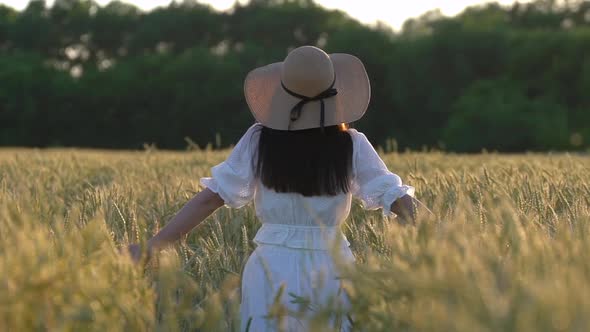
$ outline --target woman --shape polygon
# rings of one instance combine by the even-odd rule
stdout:
[[[367,109],[370,97],[369,81],[364,66],[358,58],[347,54],[327,54],[317,47],[305,46],[291,51],[284,62],[271,64],[254,70],[247,76],[244,87],[247,103],[257,121],[240,140],[226,161],[212,168],[212,177],[200,179],[205,188],[181,209],[171,222],[148,242],[148,251],[155,250],[175,241],[195,227],[222,205],[239,208],[254,200],[257,215],[262,224],[254,239],[257,246],[247,262],[242,276],[241,330],[260,331],[309,331],[307,316],[313,314],[313,308],[330,300],[346,305],[346,296],[340,289],[340,281],[334,263],[333,248],[344,262],[352,262],[354,258],[339,227],[349,214],[352,196],[358,198],[366,209],[383,209],[385,215],[395,213],[405,222],[412,222],[415,216],[413,188],[403,185],[399,177],[389,171],[365,136],[346,125],[361,118]],[[294,303],[289,293],[306,299],[309,313],[296,317],[269,318],[269,310],[276,299],[290,311],[301,312],[302,303]],[[136,244],[129,247],[133,259],[139,260],[142,252]],[[347,331],[349,321],[343,320],[332,322]]]

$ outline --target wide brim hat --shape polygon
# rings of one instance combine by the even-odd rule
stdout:
[[[244,90],[247,103],[256,120],[264,126],[279,130],[300,130],[353,122],[359,120],[367,110],[370,99],[370,85],[367,73],[363,64],[357,57],[349,54],[338,53],[329,55],[319,48],[311,46],[304,46],[291,51],[283,62],[274,63],[252,70],[245,79]]]

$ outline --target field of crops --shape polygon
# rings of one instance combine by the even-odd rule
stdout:
[[[253,247],[252,239],[258,226],[252,205],[240,210],[220,209],[184,240],[144,265],[135,265],[117,250],[132,242],[143,241],[156,232],[199,189],[199,178],[208,175],[210,167],[223,160],[228,152],[198,151],[182,152],[142,151],[134,152],[0,149],[0,331],[235,331],[239,325],[239,285],[241,269]],[[507,155],[489,154],[465,156],[436,153],[384,154],[387,164],[409,184],[416,186],[417,196],[435,212],[436,218],[422,214],[417,226],[404,227],[383,218],[378,211],[363,211],[357,202],[343,229],[357,258],[356,266],[344,272],[345,285],[352,298],[352,313],[357,331],[589,331],[590,323],[590,157],[563,154],[549,155]],[[331,310],[324,307],[316,316],[319,330]]]

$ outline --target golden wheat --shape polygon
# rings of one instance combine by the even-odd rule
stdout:
[[[133,152],[0,149],[0,301],[0,331],[106,331],[232,331],[238,328],[240,271],[253,248],[252,237],[259,226],[252,206],[239,210],[221,209],[184,240],[143,267],[134,265],[117,250],[132,242],[143,242],[156,232],[199,189],[198,179],[209,174],[210,167],[223,160],[228,151],[166,152],[159,151]],[[437,217],[422,215],[416,227],[403,227],[373,211],[364,211],[356,204],[344,229],[357,258],[356,267],[345,269],[343,277],[353,305],[351,314],[357,331],[585,331],[590,328],[590,157],[564,154],[550,155],[509,155],[487,154],[466,156],[437,153],[384,154],[384,161],[408,183],[416,187],[418,197],[434,211]],[[316,321],[318,331],[337,308],[319,309]]]

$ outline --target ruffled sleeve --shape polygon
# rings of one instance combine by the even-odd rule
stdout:
[[[389,171],[387,167],[364,134],[352,129],[348,129],[353,141],[353,179],[352,192],[353,196],[361,201],[364,208],[368,210],[383,209],[383,214],[387,216],[392,215],[391,206],[395,200],[407,194],[414,197],[415,188],[402,184],[401,178],[397,175]]]
[[[225,161],[211,168],[212,176],[199,179],[201,184],[219,195],[224,201],[227,206],[234,208],[241,208],[252,200],[256,191],[256,182],[254,178],[253,159],[258,143],[260,125],[256,124],[251,126],[239,141]]]

